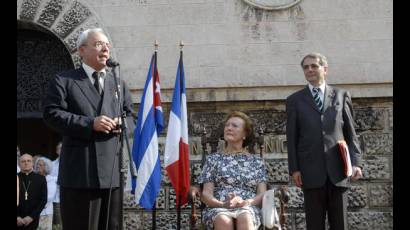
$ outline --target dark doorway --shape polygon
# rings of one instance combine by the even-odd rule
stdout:
[[[41,154],[53,159],[56,157],[55,150],[55,146],[61,139],[60,135],[46,126],[43,121],[42,116],[42,101],[46,91],[49,80],[53,78],[57,72],[69,69],[74,68],[70,53],[64,45],[55,35],[39,26],[31,23],[18,21],[17,29],[18,33],[17,40],[17,143],[20,147],[21,153],[27,152],[33,155]]]

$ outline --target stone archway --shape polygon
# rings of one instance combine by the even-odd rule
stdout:
[[[89,7],[82,2],[78,1],[56,0],[17,0],[17,24],[18,34],[17,45],[18,49],[17,78],[17,142],[22,152],[28,152],[32,154],[42,154],[55,159],[54,146],[61,139],[60,135],[47,127],[42,120],[41,103],[43,97],[49,80],[57,73],[66,69],[70,69],[80,64],[80,60],[77,54],[75,44],[78,35],[87,28],[97,27],[101,27],[98,22],[99,20]]]

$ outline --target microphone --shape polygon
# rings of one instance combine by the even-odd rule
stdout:
[[[119,62],[114,61],[114,60],[110,58],[106,61],[106,65],[109,67],[115,67],[120,65]]]

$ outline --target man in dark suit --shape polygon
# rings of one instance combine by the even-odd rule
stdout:
[[[120,90],[121,97],[116,94],[116,84],[112,73],[106,69],[106,62],[110,55],[110,43],[100,28],[86,30],[80,34],[77,43],[77,49],[83,63],[80,68],[57,74],[55,78],[51,80],[44,102],[44,120],[51,127],[61,133],[63,137],[59,168],[58,183],[60,187],[60,197],[61,213],[63,229],[68,230],[93,229],[105,229],[108,213],[109,217],[108,229],[123,229],[119,224],[121,213],[121,200],[119,158],[119,136],[120,130],[117,126],[120,120],[120,105],[131,120],[132,106],[131,98],[128,89],[122,80]],[[110,186],[112,190],[109,205]],[[107,214],[107,207],[111,208]],[[121,98],[121,102],[117,102]]]
[[[328,69],[326,57],[317,53],[312,53],[304,57],[301,64],[305,77],[309,84],[303,89],[289,96],[286,101],[287,121],[286,132],[287,136],[288,158],[289,172],[295,184],[303,189],[307,230],[324,230],[326,214],[328,215],[328,221],[331,230],[347,229],[346,213],[347,209],[347,191],[349,179],[356,180],[362,177],[361,166],[361,153],[358,140],[354,128],[354,124],[351,97],[349,92],[326,84],[326,77]],[[337,141],[345,140],[349,149],[353,172],[351,177],[345,176],[343,162],[338,150]]]
[[[21,155],[19,159],[19,165],[21,170],[18,174],[19,183],[18,192],[19,190],[18,199],[19,199],[17,209],[17,229],[34,230],[38,228],[39,222],[40,213],[44,208],[47,202],[47,183],[45,177],[34,172],[33,171],[33,158],[30,154],[25,154]]]

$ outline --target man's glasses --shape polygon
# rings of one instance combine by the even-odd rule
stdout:
[[[104,47],[102,46],[106,46],[108,49],[112,49],[110,48],[112,47],[110,43],[101,41],[96,41],[98,42],[95,42],[93,46],[97,49],[101,49]]]

